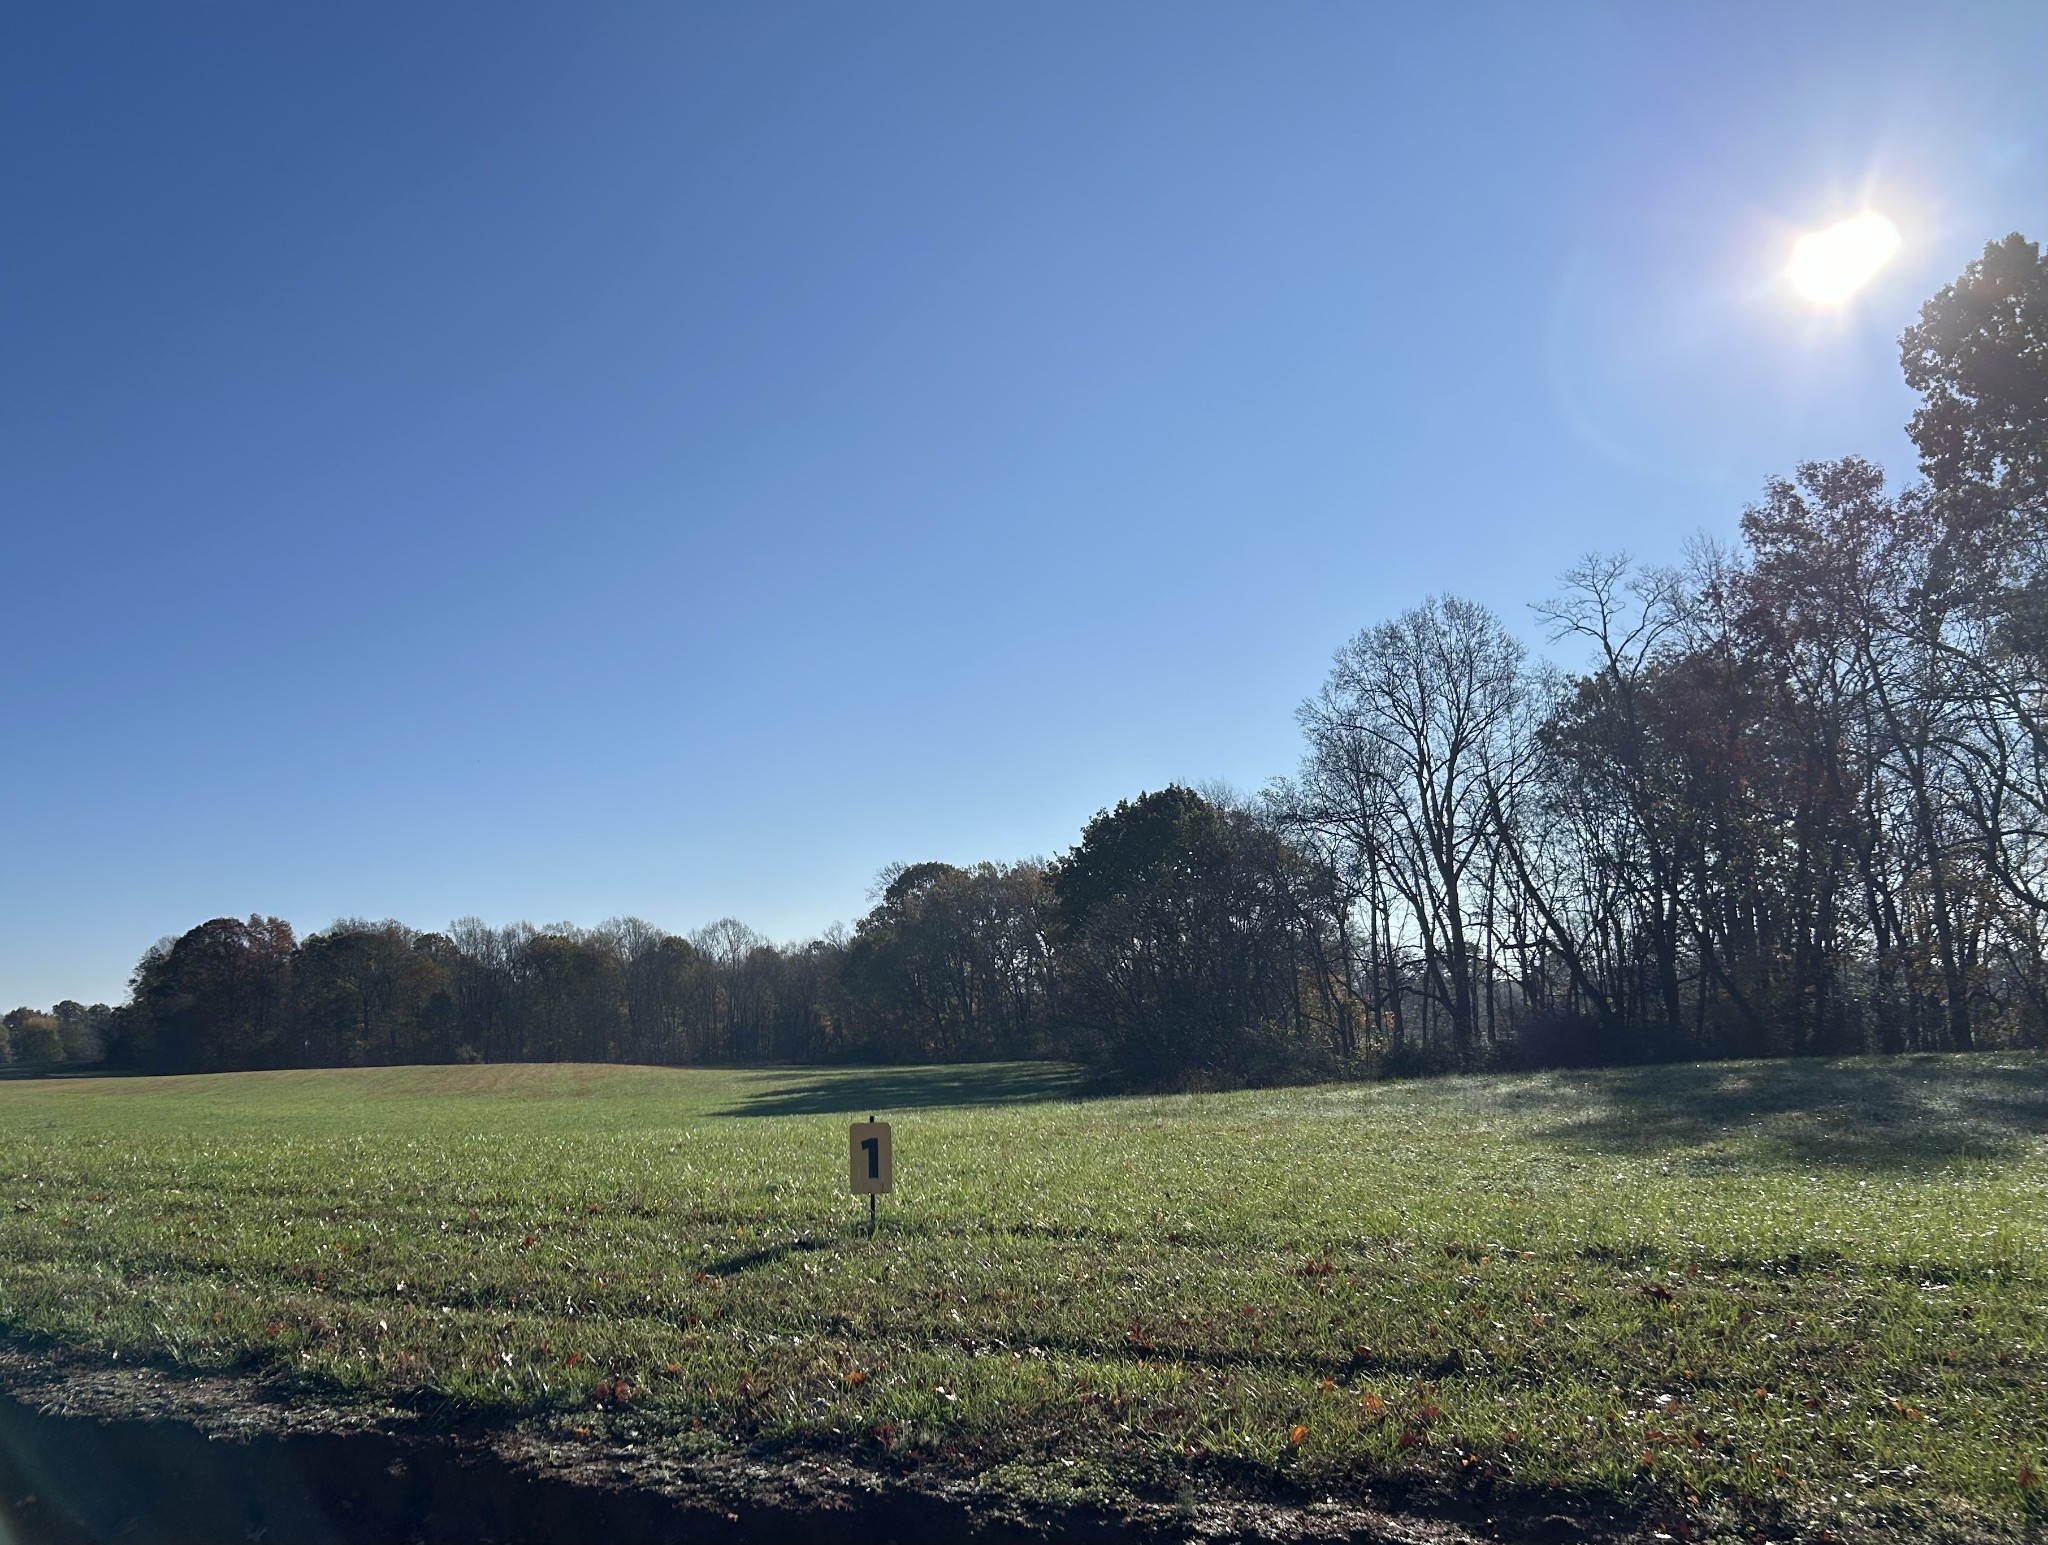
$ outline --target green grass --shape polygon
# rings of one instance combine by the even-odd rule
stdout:
[[[2043,1201],[2048,1159],[2048,1062],[2034,1055],[1738,1064],[1080,1102],[1061,1068],[734,1072],[569,1066],[426,1068],[0,1084],[0,1330],[105,1357],[244,1371],[325,1402],[374,1401],[693,1448],[833,1445],[886,1465],[972,1465],[996,1485],[1043,1495],[1168,1494],[1204,1482],[1494,1498],[1500,1507],[1611,1502],[1706,1533],[2017,1540],[2044,1512],[2022,1473],[2048,1471]],[[846,1186],[845,1122],[873,1111],[894,1122],[897,1180],[872,1243]]]

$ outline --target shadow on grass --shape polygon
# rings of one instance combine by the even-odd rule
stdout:
[[[809,1253],[827,1248],[821,1242],[807,1238],[799,1238],[790,1241],[731,1256],[706,1265],[701,1269],[707,1277],[724,1278],[778,1262],[793,1253]]]
[[[1537,1135],[1562,1147],[1583,1153],[1668,1154],[1674,1162],[1698,1170],[1843,1167],[1876,1171],[1923,1168],[1949,1160],[2011,1158],[2048,1131],[2048,1065],[2035,1055],[1930,1056],[1653,1067],[1569,1075],[1506,1092],[1507,1103],[1538,1118],[1553,1112],[1559,1119]]]
[[[1079,1098],[1087,1091],[1085,1071],[1068,1063],[1031,1062],[847,1069],[810,1073],[791,1083],[789,1074],[761,1074],[757,1080],[769,1086],[743,1098],[739,1104],[718,1114],[726,1116],[771,1116],[838,1113],[887,1115],[890,1111],[951,1106],[997,1106]]]

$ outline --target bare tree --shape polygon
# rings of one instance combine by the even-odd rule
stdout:
[[[1299,786],[1303,815],[1350,850],[1347,872],[1388,888],[1387,930],[1413,942],[1425,1028],[1433,1009],[1446,1019],[1458,1056],[1470,1057],[1492,985],[1495,943],[1487,924],[1499,918],[1494,892],[1500,881],[1493,794],[1523,756],[1531,703],[1522,647],[1485,607],[1446,595],[1360,634],[1339,650],[1324,689],[1298,712],[1309,744]]]

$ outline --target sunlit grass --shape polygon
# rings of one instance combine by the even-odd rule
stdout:
[[[846,1446],[882,1464],[968,1463],[1017,1488],[1170,1491],[1205,1475],[1238,1483],[1608,1498],[1732,1529],[1761,1520],[1903,1539],[2019,1537],[2028,1508],[2021,1470],[2048,1471],[2042,1203],[2048,1176],[2048,1062],[2009,1055],[1639,1070],[1083,1102],[1055,1067],[768,1073],[543,1066],[368,1070],[0,1085],[0,1329],[100,1355],[242,1370],[324,1401],[369,1399],[675,1443]],[[874,1112],[895,1123],[897,1188],[869,1242],[863,1203],[845,1194],[845,1122]]]

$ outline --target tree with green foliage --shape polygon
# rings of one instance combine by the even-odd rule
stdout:
[[[124,1064],[153,1071],[181,1072],[276,1066],[285,1061],[295,940],[290,925],[281,919],[253,915],[245,922],[230,918],[214,919],[147,953],[133,978],[131,1003],[119,1052]]]
[[[1936,507],[1946,525],[1953,584],[1968,604],[1977,628],[1935,643],[1946,646],[1964,691],[1957,698],[1972,720],[1972,732],[1957,748],[1974,763],[1962,806],[2001,889],[2033,914],[2034,928],[2048,921],[2048,255],[2015,232],[1987,246],[1958,279],[1930,299],[1900,342],[1905,379],[1924,399],[1910,426]]]
[[[1901,338],[1901,360],[1907,384],[1924,399],[1909,425],[1927,479],[1959,541],[1982,550],[2016,593],[2006,596],[2009,622],[2018,638],[2038,652],[2048,637],[2048,479],[2048,261],[2036,244],[2015,233],[1986,245],[1983,255],[1924,305],[1920,319]]]
[[[24,1006],[8,1012],[0,1022],[0,1062],[9,1061],[29,1065],[55,1063],[64,1059],[60,1022],[54,1015],[40,1012]]]
[[[1356,1020],[1335,950],[1335,888],[1329,875],[1251,810],[1223,806],[1175,784],[1097,814],[1050,875],[1057,906],[1061,975],[1069,1019],[1114,1061],[1142,1080],[1172,1082],[1196,1073],[1253,1078],[1355,1046]]]
[[[1033,862],[960,866],[929,862],[886,869],[879,904],[860,920],[844,954],[843,977],[871,1045],[891,1055],[954,1058],[1028,1055],[1043,1051],[1054,994],[1051,955],[1051,902],[1044,866]]]

